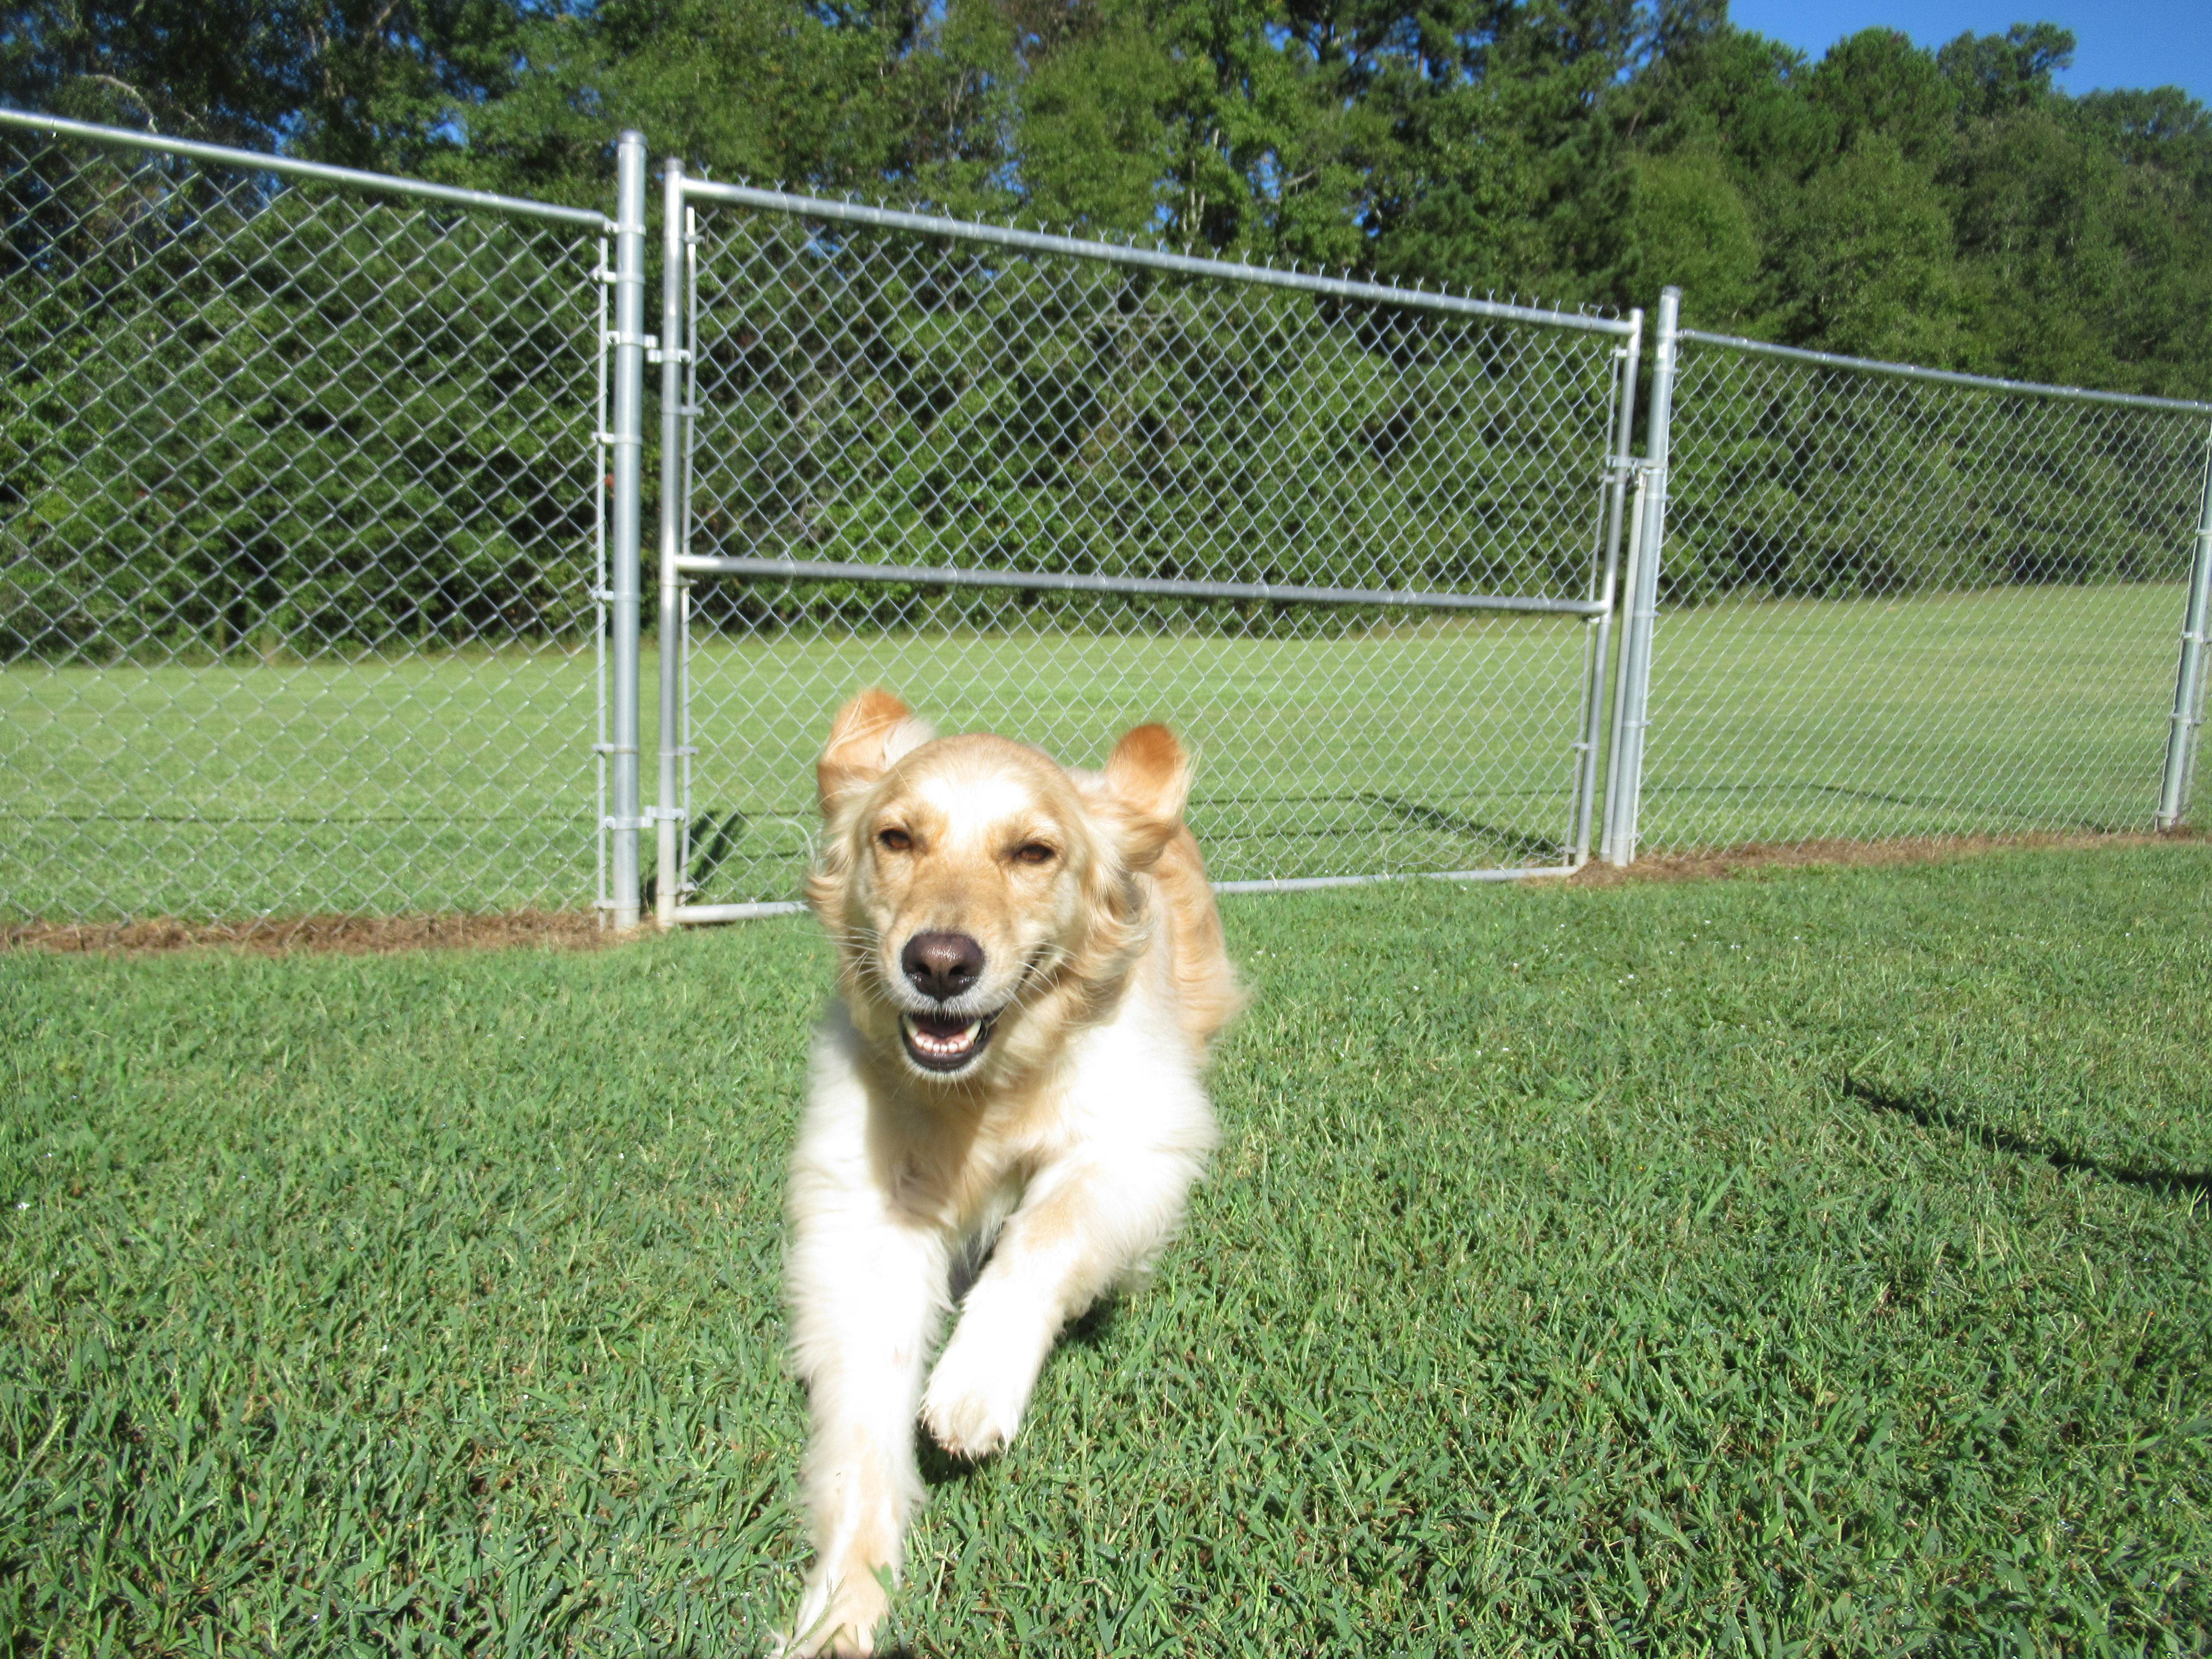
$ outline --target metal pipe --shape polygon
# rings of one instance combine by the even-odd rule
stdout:
[[[606,824],[612,833],[611,908],[617,929],[635,928],[640,919],[640,682],[642,380],[647,337],[644,336],[646,146],[642,133],[626,129],[618,137],[614,328],[607,337],[615,362],[613,418],[605,440],[611,452],[612,495],[612,811]]]
[[[1624,750],[1622,738],[1630,708],[1630,647],[1632,631],[1624,616],[1614,682],[1604,811],[1598,856],[1606,862],[1615,862],[1626,797],[1623,780]],[[1636,484],[1627,515],[1627,545],[1623,592],[1631,599],[1639,587],[1643,566],[1649,475],[1642,462],[1636,466]]]
[[[1628,477],[1636,467],[1628,448],[1632,441],[1634,401],[1640,365],[1642,310],[1629,313],[1634,331],[1617,353],[1620,362],[1613,452],[1608,459],[1609,473],[1602,570],[1595,574],[1593,598],[1604,607],[1588,624],[1583,728],[1580,740],[1571,862],[1577,868],[1588,861],[1595,798],[1598,753],[1603,737],[1603,692],[1610,665],[1612,622]]]
[[[2201,737],[2205,688],[2206,647],[2212,642],[2212,434],[2208,434],[2207,455],[2188,601],[2184,620],[2175,697],[2156,825],[2160,830],[2172,829],[2186,820],[2192,791],[2197,748]]]
[[[1564,865],[1504,869],[1401,872],[1350,876],[1211,883],[1213,892],[1226,896],[1315,890],[1409,880],[1445,880],[1468,882],[1493,882],[1563,878],[1575,872]]]
[[[1650,424],[1647,436],[1645,483],[1642,504],[1644,524],[1637,576],[1631,596],[1624,667],[1626,696],[1614,734],[1621,761],[1615,773],[1620,785],[1620,810],[1616,815],[1612,799],[1607,804],[1612,832],[1607,860],[1620,866],[1632,862],[1637,842],[1658,583],[1662,563],[1669,461],[1671,406],[1679,361],[1679,311],[1681,291],[1671,286],[1662,290],[1659,311]]]
[[[896,582],[920,586],[969,586],[1311,604],[1369,605],[1412,609],[1496,611],[1537,614],[1596,615],[1601,608],[1597,602],[1530,597],[1462,594],[1092,575],[1085,574],[908,566],[685,554],[679,556],[677,567],[684,573],[789,580],[844,580]]]
[[[683,549],[682,368],[689,356],[684,335],[684,163],[673,156],[664,162],[661,326],[656,356],[660,364],[659,543],[659,602],[657,626],[659,712],[656,821],[655,918],[663,930],[673,926],[685,863],[678,838],[684,817],[678,776],[682,742],[680,708],[682,654],[678,558]]]
[[[709,924],[752,920],[779,915],[805,914],[810,907],[799,901],[677,906],[671,920],[677,925]]]
[[[2212,403],[2017,381],[1877,360],[1868,360],[1692,330],[1680,330],[1679,339],[1725,347],[1735,350],[1896,377],[2008,392],[2067,398],[2147,408],[2212,414]]]
[[[1411,880],[1492,882],[1564,878],[1574,872],[1563,866],[1519,868],[1410,872],[1354,876],[1219,882],[1211,884],[1213,892],[1224,896],[1255,895],[1316,890]],[[673,919],[677,924],[720,923],[805,913],[810,907],[800,901],[677,906]]]
[[[594,519],[593,642],[596,719],[592,752],[595,776],[593,827],[595,861],[594,908],[601,927],[608,926],[611,910],[609,854],[609,762],[611,750],[608,653],[610,580],[608,537],[608,472],[598,439],[610,426],[608,364],[605,343],[608,322],[608,284],[601,278],[609,271],[609,243],[604,234],[599,240],[595,276],[595,363],[593,515]]]
[[[744,185],[691,179],[685,187],[690,200],[718,202],[836,222],[854,223],[1042,253],[1310,293],[1358,301],[1626,336],[1632,325],[1625,320],[1496,302],[1148,250],[814,198]]]
[[[686,205],[684,210],[684,270],[685,300],[684,403],[682,407],[679,552],[690,547],[693,530],[693,447],[696,441],[698,386],[697,210]],[[694,744],[690,696],[690,665],[691,583],[681,581],[682,605],[679,621],[680,805],[682,814],[679,858],[685,871],[690,868]]]
[[[142,133],[28,112],[0,109],[0,125],[53,133],[59,136],[166,154],[252,171],[343,185],[361,189],[603,230],[611,228],[605,215],[593,210],[564,207],[526,199],[149,133]]]

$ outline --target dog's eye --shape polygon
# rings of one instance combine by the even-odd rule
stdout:
[[[907,831],[896,828],[887,828],[878,832],[877,838],[879,845],[889,851],[902,853],[911,849],[911,840]]]
[[[1018,848],[1015,856],[1018,861],[1031,865],[1041,865],[1050,862],[1056,857],[1056,850],[1049,844],[1041,842],[1032,842]]]

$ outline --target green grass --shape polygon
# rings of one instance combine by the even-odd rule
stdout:
[[[1231,945],[1259,993],[1215,1074],[1224,1145],[1155,1286],[1088,1321],[1058,1349],[1011,1453],[973,1471],[934,1468],[896,1632],[920,1655],[1754,1651],[2200,1652],[2212,1647],[2212,850],[2185,845],[1618,890],[1408,886],[1228,902]],[[804,1399],[782,1363],[778,1205],[823,950],[795,920],[579,955],[7,959],[2,972],[0,1615],[15,1653],[750,1652],[794,1592],[805,1552],[791,1508]]]
[[[1897,600],[1729,602],[1663,614],[1655,635],[1652,718],[1639,828],[1648,846],[1723,846],[1747,841],[2148,830],[2156,808],[2172,703],[2185,590],[2178,584],[2146,583],[2089,587],[2008,588]]]
[[[830,711],[862,684],[891,684],[951,729],[994,728],[1091,762],[1129,724],[1170,717],[1202,755],[1194,817],[1223,880],[1553,864],[1570,830],[1584,630],[1576,620],[1488,617],[1389,625],[1353,638],[904,633],[718,639],[704,628],[694,659],[693,875],[708,902],[783,898],[795,892],[811,825],[811,766]],[[593,668],[589,653],[514,650],[423,659],[0,670],[0,763],[11,834],[0,839],[0,908],[16,918],[76,919],[581,908],[593,893]],[[1661,626],[1643,828],[1651,848],[1808,838],[2144,829],[2154,810],[2171,701],[2179,586],[2029,589],[1905,602],[1790,602],[1670,612]],[[646,653],[646,798],[656,798],[657,655]]]
[[[17,664],[0,671],[0,911],[46,920],[582,908],[592,898],[594,686],[590,652],[513,650],[410,658],[63,667]]]

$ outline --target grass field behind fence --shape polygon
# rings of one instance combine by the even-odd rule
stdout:
[[[1723,846],[1750,841],[2148,830],[2156,809],[2172,707],[2185,590],[2179,583],[2011,588],[1893,600],[1727,602],[1663,612],[1655,633],[1651,720],[1639,830],[1652,847]]]
[[[1398,625],[1364,639],[902,634],[720,639],[702,627],[694,663],[699,896],[717,902],[790,896],[805,856],[811,763],[831,709],[863,684],[888,683],[952,730],[983,724],[1092,762],[1128,723],[1165,716],[1192,737],[1202,757],[1194,818],[1224,879],[1550,863],[1569,832],[1571,763],[1580,702],[1583,626],[1573,620],[1492,617]],[[592,665],[589,652],[518,651],[407,659],[0,670],[0,910],[52,919],[578,908],[592,893]],[[1763,839],[2148,829],[2157,802],[2183,595],[2176,585],[2026,588],[1897,602],[1783,602],[1668,611],[1659,624],[1643,829],[1647,847],[1718,845]],[[659,735],[650,650],[644,716],[647,803]]]
[[[896,1632],[917,1655],[1682,1652],[2200,1653],[2212,1647],[2212,849],[2189,844],[1678,886],[1372,889],[1227,902],[1231,946],[1258,994],[1215,1072],[1224,1146],[1155,1286],[1086,1322],[1056,1351],[1012,1451],[973,1471],[933,1463]],[[805,1559],[791,1504],[804,1401],[783,1361],[779,1204],[806,1024],[826,964],[810,926],[791,919],[581,955],[5,959],[1,973],[0,1639],[15,1653],[757,1653]]]

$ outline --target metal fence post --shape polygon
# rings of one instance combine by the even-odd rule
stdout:
[[[613,419],[607,438],[612,471],[612,810],[607,824],[612,834],[611,895],[614,924],[617,929],[635,927],[641,919],[640,674],[642,380],[647,337],[644,334],[646,142],[641,132],[627,129],[619,137],[616,238]]]
[[[2208,434],[2205,475],[2201,491],[2199,522],[2182,635],[2174,704],[2156,825],[2160,830],[2171,829],[2184,822],[2188,813],[2203,718],[2206,647],[2212,640],[2212,434]]]
[[[1655,355],[1655,377],[1645,461],[1638,491],[1637,522],[1632,531],[1627,616],[1615,708],[1613,766],[1610,770],[1602,857],[1616,866],[1632,862],[1635,854],[1658,580],[1662,563],[1671,408],[1678,362],[1680,289],[1670,286],[1662,291]]]
[[[1625,616],[1615,670],[1604,815],[1598,855],[1603,861],[1613,862],[1620,804],[1624,801],[1622,735],[1625,731],[1630,703],[1630,673],[1632,634]],[[1649,473],[1644,463],[1637,462],[1632,469],[1636,483],[1628,512],[1626,556],[1621,593],[1624,613],[1632,608],[1633,595],[1638,591],[1643,564]]]
[[[678,777],[683,741],[679,684],[683,652],[678,556],[682,550],[684,484],[682,435],[682,367],[690,358],[684,329],[684,164],[672,156],[664,163],[662,310],[657,357],[661,368],[659,544],[658,630],[659,722],[655,895],[656,921],[664,928],[674,926],[684,872],[679,838],[684,816]]]
[[[1603,739],[1603,696],[1612,646],[1612,615],[1620,568],[1620,532],[1628,500],[1627,479],[1636,465],[1629,452],[1640,359],[1643,311],[1633,308],[1628,315],[1632,331],[1615,353],[1619,368],[1615,428],[1607,465],[1609,478],[1602,572],[1595,573],[1591,597],[1605,607],[1586,623],[1587,650],[1583,728],[1579,743],[1571,862],[1577,869],[1588,860],[1596,787],[1597,755]]]

